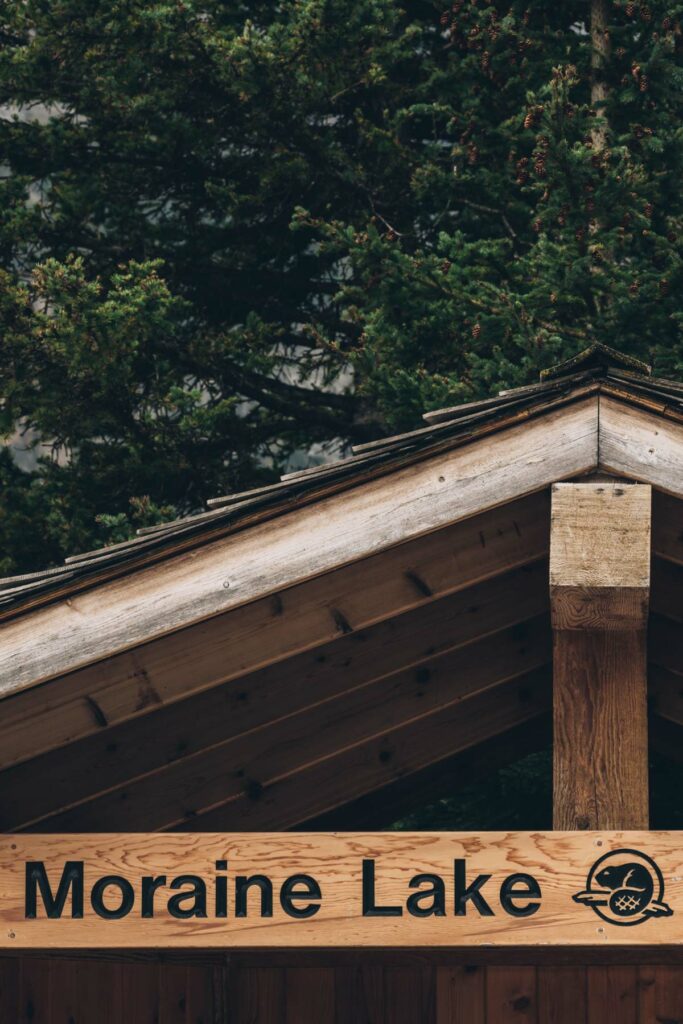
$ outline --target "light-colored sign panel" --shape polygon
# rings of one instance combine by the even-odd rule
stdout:
[[[683,833],[645,832],[581,833],[386,833],[177,834],[23,835],[0,837],[0,948],[285,948],[672,945],[683,942]]]

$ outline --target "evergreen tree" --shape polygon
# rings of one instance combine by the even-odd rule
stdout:
[[[653,363],[659,374],[675,378],[683,372],[681,293],[683,3],[589,0],[559,3],[409,0],[233,0],[6,0],[0,11],[0,380],[2,432],[21,430],[48,446],[34,473],[20,471],[6,452],[0,460],[0,569],[23,571],[128,533],[134,526],[200,508],[207,497],[267,480],[302,446],[343,444],[414,426],[423,410],[534,381],[540,369],[570,356],[595,338]]]

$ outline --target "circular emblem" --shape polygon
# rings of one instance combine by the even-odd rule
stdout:
[[[586,888],[573,896],[574,901],[588,905],[604,920],[615,925],[628,926],[639,924],[651,917],[670,916],[673,912],[664,901],[664,881],[661,871],[653,859],[639,851],[630,849],[620,849],[604,854],[593,865],[588,874]]]

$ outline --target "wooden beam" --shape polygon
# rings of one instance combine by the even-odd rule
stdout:
[[[446,707],[420,720],[387,730],[378,736],[338,752],[335,756],[310,765],[292,775],[274,780],[261,790],[245,793],[240,798],[218,806],[186,822],[183,828],[204,831],[216,828],[258,830],[269,828],[289,829],[399,779],[428,767],[443,759],[476,746],[518,725],[533,721],[551,707],[550,667],[547,666]]]
[[[670,495],[655,491],[653,497],[652,548],[653,554],[663,559],[683,567],[683,501]]]
[[[649,486],[596,484],[558,484],[552,491],[550,578],[551,606],[554,638],[554,824],[557,829],[648,828],[648,810],[646,633],[650,560],[650,490]]]
[[[552,725],[550,715],[544,714],[463,752],[439,762],[421,771],[396,780],[383,788],[323,815],[313,818],[297,827],[309,831],[330,831],[387,828],[417,809],[424,808],[444,798],[458,796],[465,787],[481,782],[501,769],[516,763],[530,754],[550,749],[552,744]],[[485,830],[488,823],[482,822],[481,827]]]
[[[147,644],[38,687],[31,688],[4,701],[0,718],[0,767],[5,767],[90,736],[101,735],[100,746],[108,746],[111,727],[148,714],[157,714],[166,706],[323,644],[352,637],[351,648],[365,644],[365,629],[412,609],[424,608],[427,616],[433,602],[516,567],[527,565],[547,555],[549,544],[549,494],[545,491],[470,519],[313,580]],[[256,702],[235,700],[230,705],[231,715],[252,709]],[[319,671],[318,657],[327,653],[319,650],[306,664]],[[188,744],[188,720],[180,728],[180,738]],[[178,749],[165,748],[163,760],[176,758]],[[473,595],[472,605],[482,604],[484,593]],[[221,705],[218,722],[225,723],[225,705]],[[463,623],[472,616],[463,605]],[[239,728],[252,726],[240,719]],[[104,760],[113,761],[111,750]]]
[[[320,705],[382,676],[411,669],[443,653],[549,611],[547,587],[547,563],[545,559],[425,605],[367,629],[347,634],[335,641],[224,684],[119,725],[103,729],[79,741],[22,762],[0,773],[0,830],[19,827],[172,764],[176,765],[206,750],[275,721],[293,716],[314,705]]]
[[[203,813],[223,803],[259,802],[263,793],[275,782],[315,768],[322,760],[333,760],[338,753],[360,745],[381,741],[391,729],[414,730],[418,747],[432,717],[447,709],[456,716],[453,751],[459,749],[458,715],[475,696],[549,664],[551,655],[546,616],[424,661],[419,667],[410,667],[350,689],[337,697],[224,742],[57,814],[49,815],[32,827],[45,831],[99,831],[111,829],[149,830],[190,825]],[[339,778],[323,781],[322,775],[313,787],[322,811],[334,805],[327,790],[331,785],[336,803],[339,796]],[[348,776],[345,780],[354,797],[368,790],[354,790]],[[12,804],[16,814],[23,814],[21,800]],[[388,754],[379,763],[390,763]]]
[[[674,496],[683,497],[683,423],[680,419],[661,415],[665,407],[657,411],[648,411],[601,393],[599,400],[599,469],[649,484]]]
[[[298,584],[550,485],[553,481],[589,471],[597,465],[598,397],[591,396],[468,444],[460,446],[234,534],[39,609],[3,624],[0,654],[0,692],[7,695],[160,636]]]

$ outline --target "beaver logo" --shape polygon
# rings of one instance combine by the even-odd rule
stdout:
[[[589,871],[586,889],[573,895],[573,901],[589,905],[604,921],[621,926],[636,925],[652,917],[669,916],[674,912],[663,900],[664,892],[664,881],[660,869],[650,857],[636,850],[620,849],[606,854],[597,860]]]

